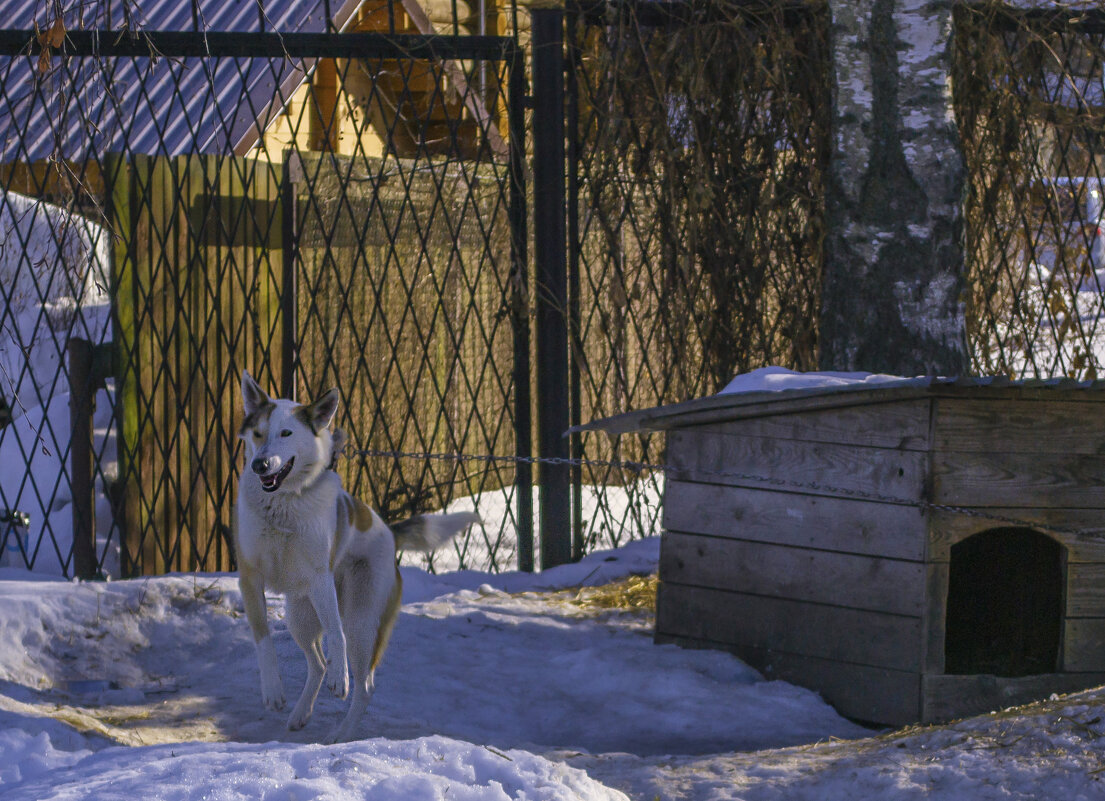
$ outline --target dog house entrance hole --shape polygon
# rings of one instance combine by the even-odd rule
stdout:
[[[980,532],[951,547],[945,635],[945,673],[950,674],[990,674],[1006,677],[1051,673],[1058,671],[1065,567],[1064,548],[1058,542],[1034,530],[1023,528],[1001,528]]]

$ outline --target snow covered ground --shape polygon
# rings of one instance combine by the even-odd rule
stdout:
[[[286,733],[283,716],[261,708],[253,648],[234,576],[177,576],[105,583],[36,580],[24,571],[0,570],[0,795],[8,801],[39,799],[448,799],[818,799],[1089,799],[1105,797],[1105,693],[1096,691],[945,726],[873,733],[841,718],[812,692],[779,681],[768,681],[729,654],[653,645],[650,612],[593,603],[604,591],[584,589],[655,570],[659,542],[653,537],[536,575],[463,572],[433,575],[405,566],[404,608],[358,741],[332,746],[317,746],[345,705],[323,693],[314,718],[302,732]],[[282,598],[269,598],[286,689],[294,694],[305,677],[304,662],[282,622]]]

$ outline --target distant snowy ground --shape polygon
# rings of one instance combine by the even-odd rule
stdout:
[[[404,567],[405,603],[391,648],[378,674],[378,689],[357,742],[328,746],[312,745],[335,723],[345,704],[324,695],[308,728],[289,735],[282,716],[261,709],[253,649],[233,576],[179,576],[95,584],[32,580],[24,571],[0,570],[0,792],[5,801],[49,799],[265,799],[411,799],[694,799],[1016,799],[1104,797],[1105,697],[1099,692],[943,727],[876,735],[839,717],[812,692],[781,682],[767,680],[728,654],[652,645],[647,614],[587,606],[577,586],[602,584],[656,569],[658,542],[653,538],[537,575],[463,572],[436,576]],[[304,678],[303,660],[282,622],[282,598],[270,599],[286,689],[294,695]]]

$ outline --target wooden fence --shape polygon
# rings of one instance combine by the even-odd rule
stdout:
[[[284,281],[279,166],[254,159],[195,155],[167,158],[136,156],[109,160],[109,212],[116,237],[113,256],[119,470],[113,507],[121,537],[123,575],[200,569],[227,570],[232,560],[228,539],[231,507],[240,449],[236,431],[240,414],[239,375],[245,365],[267,386],[276,386],[284,337],[279,313]]]

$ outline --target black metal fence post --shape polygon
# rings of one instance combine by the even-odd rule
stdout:
[[[83,338],[72,338],[68,340],[70,428],[70,484],[72,496],[73,538],[73,570],[76,577],[87,580],[95,577],[97,570],[95,543],[95,507],[93,487],[93,461],[92,420],[94,408],[95,378],[93,366],[94,350],[92,343]]]
[[[538,397],[538,448],[542,458],[568,458],[570,441],[564,436],[570,424],[567,314],[568,308],[566,234],[564,60],[564,8],[533,8],[532,13],[532,54],[534,92],[533,137],[534,181],[534,235],[536,278],[536,381]],[[567,465],[542,464],[540,472],[540,528],[542,569],[572,561],[570,469]]]
[[[529,309],[527,220],[525,174],[525,63],[523,51],[515,47],[508,65],[510,172],[510,214],[512,261],[512,294],[511,302],[514,339],[514,363],[512,377],[514,387],[515,455],[519,457],[515,473],[515,489],[517,500],[516,532],[518,569],[529,573],[535,569],[533,518],[533,464],[523,460],[532,456],[531,370],[530,351],[531,342]]]
[[[290,166],[290,153],[285,153],[281,174],[281,202],[282,206],[281,233],[282,261],[281,313],[283,334],[281,364],[282,397],[295,400],[297,383],[295,373],[297,358],[298,316],[297,273],[296,264],[297,250],[296,246],[297,224],[296,189]]]
[[[581,362],[583,355],[580,308],[581,281],[579,211],[580,184],[579,95],[578,76],[581,66],[580,44],[579,40],[580,12],[578,3],[569,3],[566,14],[568,67],[565,74],[567,141],[567,265],[569,301],[570,373],[570,426],[576,429],[582,422],[582,387]],[[575,562],[584,556],[585,548],[582,515],[582,483],[583,471],[580,462],[584,455],[581,434],[577,431],[570,436],[570,455],[576,462],[571,469],[572,507],[571,511],[572,541],[572,558]]]

